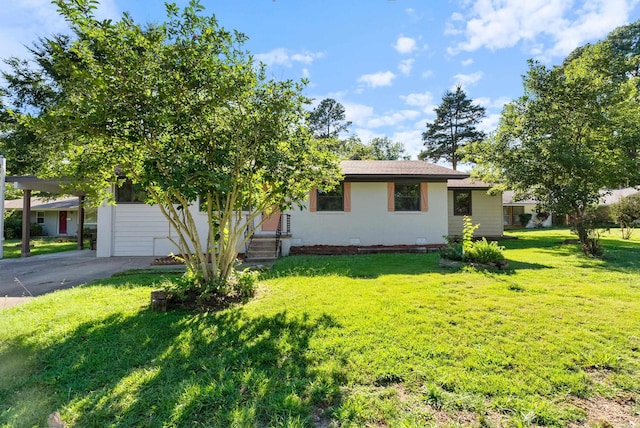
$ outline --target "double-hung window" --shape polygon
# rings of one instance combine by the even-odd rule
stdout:
[[[351,212],[351,202],[350,195],[351,183],[347,182],[342,182],[334,189],[325,191],[317,189],[312,190],[310,196],[310,211],[315,212]]]
[[[468,215],[468,216],[472,215],[472,197],[471,190],[453,190],[453,212],[455,216],[461,216]]]
[[[424,212],[428,211],[428,183],[424,182],[388,182],[388,211],[403,212]]]

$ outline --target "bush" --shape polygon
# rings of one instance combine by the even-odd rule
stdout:
[[[640,192],[621,199],[620,201],[610,206],[611,217],[620,225],[621,231],[622,239],[630,239],[637,222],[640,220]]]
[[[33,236],[43,236],[45,235],[44,230],[42,225],[37,223],[31,223],[30,226],[30,235]]]
[[[4,234],[5,239],[18,239],[21,237],[22,227],[22,219],[21,212],[15,211],[8,211],[4,219]]]
[[[474,242],[469,250],[465,254],[465,260],[484,264],[493,263],[497,263],[505,259],[503,254],[504,247],[498,245],[498,243],[494,241],[489,242],[483,237],[482,240]]]
[[[524,227],[526,227],[531,219],[532,217],[532,213],[521,213],[517,215],[521,226]]]

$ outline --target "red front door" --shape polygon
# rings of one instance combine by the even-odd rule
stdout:
[[[59,234],[67,234],[67,211],[60,211],[59,214]]]

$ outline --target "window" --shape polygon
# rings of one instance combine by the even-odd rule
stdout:
[[[45,222],[45,212],[41,211],[37,211],[36,214],[36,223],[39,224],[44,224]]]
[[[389,212],[428,212],[428,182],[390,182],[387,183],[388,209]]]
[[[420,183],[394,183],[394,211],[420,211]]]
[[[137,184],[133,184],[130,180],[127,180],[118,186],[116,186],[115,196],[116,202],[121,203],[145,203],[147,199],[147,195],[145,190],[141,186]]]
[[[342,182],[338,187],[330,191],[323,191],[314,189],[310,193],[309,208],[311,212],[321,211],[328,212],[351,212],[351,200],[350,196],[351,190],[351,183],[347,182]]]
[[[520,206],[503,206],[503,225],[508,226],[520,225],[520,214],[524,214],[524,207]]]
[[[454,200],[453,203],[454,205],[453,210],[455,216],[472,215],[472,199],[470,190],[454,190],[453,193]]]
[[[332,190],[328,191],[317,190],[317,211],[344,211],[344,196],[343,186],[342,184],[336,188]]]

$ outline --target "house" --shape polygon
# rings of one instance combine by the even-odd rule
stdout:
[[[419,245],[442,244],[446,235],[462,233],[462,216],[470,214],[474,223],[481,223],[477,233],[489,236],[501,236],[503,231],[500,212],[502,208],[500,195],[490,196],[486,194],[487,185],[466,181],[469,174],[420,161],[343,161],[341,165],[344,177],[337,189],[329,192],[311,191],[301,210],[296,208],[270,218],[257,232],[257,236],[273,236],[280,222],[283,226],[281,253],[286,256],[292,248],[322,245],[368,247],[372,246]],[[98,232],[97,257],[146,255],[163,256],[177,251],[168,238],[173,233],[169,224],[157,207],[144,205],[134,189],[120,189],[115,192],[117,205],[103,205],[98,210]],[[194,203],[193,213],[201,230],[206,230],[206,215],[199,212]]]
[[[503,222],[506,227],[513,226],[518,227],[522,227],[519,218],[519,214],[532,214],[532,217],[524,227],[529,228],[535,227],[539,224],[543,227],[549,227],[553,225],[564,225],[568,224],[568,219],[564,216],[559,216],[552,213],[543,221],[538,223],[537,216],[536,199],[514,200],[514,191],[506,191],[502,193],[503,207]],[[600,200],[598,210],[604,218],[608,217],[608,207],[613,204],[618,202],[623,198],[639,192],[639,189],[635,187],[626,187],[628,188],[600,190]]]
[[[503,215],[503,225],[506,227],[521,227],[532,228],[538,225],[538,224],[543,227],[551,227],[554,221],[554,215],[552,214],[548,215],[543,221],[539,221],[537,212],[535,199],[515,200],[513,191],[505,191],[502,193]],[[531,218],[526,225],[521,225],[520,214],[531,214]],[[556,221],[563,221],[562,217],[558,218],[556,215]]]
[[[73,236],[77,235],[78,225],[77,217],[78,213],[78,197],[65,197],[49,199],[34,197],[30,199],[31,208],[30,215],[30,223],[41,224],[45,236]],[[23,208],[23,199],[5,201],[5,210],[22,212]],[[95,224],[95,211],[92,219],[87,219]]]
[[[470,216],[472,224],[478,224],[479,226],[475,233],[476,236],[483,236],[489,238],[501,238],[504,231],[501,215],[503,207],[501,193],[489,194],[490,185],[478,180],[467,178],[460,180],[448,180],[448,221],[449,235],[458,236],[462,235],[463,221],[463,216]]]

